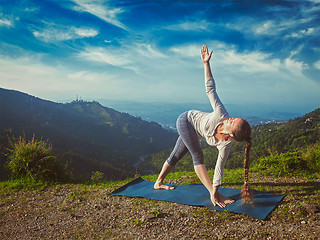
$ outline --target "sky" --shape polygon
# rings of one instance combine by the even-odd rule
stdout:
[[[74,100],[78,97],[84,100],[110,99],[149,102],[169,102],[176,103],[193,102],[204,103],[208,102],[204,87],[204,75],[203,64],[200,57],[200,49],[204,43],[213,51],[211,65],[219,96],[224,104],[235,104],[241,108],[265,106],[279,110],[309,112],[320,106],[320,0],[275,1],[277,0],[220,1],[122,0],[0,0],[0,88],[18,90],[48,100],[60,102]]]

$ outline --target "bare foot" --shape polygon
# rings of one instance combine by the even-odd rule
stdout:
[[[156,182],[154,185],[154,189],[158,190],[159,189],[171,190],[176,189],[174,187],[166,185],[165,184]]]
[[[235,202],[236,201],[224,196],[218,192],[216,194],[211,196],[211,200],[214,206],[218,205],[218,206],[222,208],[226,207],[226,205],[231,204]]]

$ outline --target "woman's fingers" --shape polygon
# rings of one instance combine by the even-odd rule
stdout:
[[[235,200],[229,199],[227,199],[227,201],[226,199],[224,203],[227,204],[231,204],[235,202]]]
[[[223,203],[221,202],[220,202],[217,203],[220,208],[223,208],[227,206]]]
[[[212,205],[217,206],[217,205],[221,208],[227,207],[226,206],[226,204],[222,202],[216,201],[212,203],[214,204]]]
[[[203,53],[207,53],[208,51],[208,49],[206,45],[203,45],[202,50]]]

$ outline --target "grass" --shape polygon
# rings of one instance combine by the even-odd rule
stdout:
[[[35,180],[30,178],[19,178],[21,179],[16,179],[4,181],[0,182],[0,196],[8,193],[17,191],[36,190],[40,190],[53,185],[53,183],[48,182],[39,180]]]

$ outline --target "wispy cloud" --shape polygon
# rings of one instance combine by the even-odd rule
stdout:
[[[132,50],[133,48],[133,52],[134,56],[138,56],[135,54],[137,54],[142,57],[152,58],[154,59],[161,58],[165,58],[167,57],[165,54],[158,50],[153,47],[149,44],[141,43],[143,44],[134,44]]]
[[[269,54],[265,54],[258,51],[244,52],[240,52],[232,45],[225,44],[221,42],[216,41],[212,41],[207,43],[209,50],[213,50],[212,58],[215,64],[219,65],[219,68],[237,67],[237,71],[244,72],[252,72],[250,73],[269,71],[275,71],[275,68],[278,68],[280,64],[280,59],[272,59]],[[181,57],[186,58],[195,59],[198,63],[200,59],[200,51],[201,45],[190,44],[188,45],[184,45],[172,47],[170,50]],[[203,67],[200,64],[199,67]]]
[[[295,32],[293,32],[290,36],[294,38],[301,38],[306,36],[310,36],[314,34],[317,30],[314,28],[310,27],[310,28],[299,30]]]
[[[81,38],[94,37],[100,33],[96,30],[91,28],[83,27],[78,28],[73,26],[69,26],[59,25],[52,23],[47,23],[45,28],[37,30],[32,30],[33,35],[40,40],[48,43],[52,43],[56,42],[69,40]]]
[[[164,28],[169,30],[176,31],[193,31],[197,32],[204,31],[210,31],[210,29],[212,25],[212,23],[210,23],[205,20],[201,20],[197,21],[186,21],[176,24],[165,26]]]
[[[77,5],[72,8],[76,11],[83,12],[87,12],[111,24],[121,28],[127,30],[127,27],[119,21],[118,16],[120,14],[124,12],[124,10],[120,8],[113,8],[109,6],[107,6],[107,2],[102,0],[71,0]]]
[[[88,47],[78,53],[77,54],[78,58],[88,61],[93,62],[112,65],[115,66],[119,67],[123,67],[128,66],[131,62],[127,52],[114,50],[115,49],[109,49],[101,47]]]
[[[278,20],[280,19],[268,20],[260,20],[255,18],[245,17],[247,18],[239,17],[226,24],[226,27],[236,30],[242,33],[249,34],[253,34],[257,36],[278,36],[278,35],[296,25],[297,24],[292,21],[288,20],[286,22],[280,21]]]
[[[14,26],[14,21],[12,17],[9,18],[3,17],[0,16],[0,27],[7,27],[9,28]]]
[[[171,49],[169,50],[176,54],[180,56],[192,58],[197,57],[199,57],[200,50],[199,49],[199,45],[193,44],[190,44],[186,45],[182,45],[169,48]]]
[[[291,53],[287,58],[283,59],[278,58],[274,58],[271,54],[263,53],[259,51],[243,52],[239,52],[232,46],[220,44],[223,48],[217,49],[217,53],[215,57],[217,60],[217,64],[222,67],[225,66],[234,68],[231,72],[237,72],[240,74],[265,74],[263,73],[273,74],[285,72],[295,78],[299,77],[303,77],[303,71],[307,66],[306,64],[292,57],[300,50],[292,51]]]
[[[82,60],[105,65],[110,65],[130,70],[140,75],[143,71],[147,71],[147,68],[151,68],[150,65],[154,66],[156,61],[157,65],[161,64],[165,65],[165,61],[167,61],[169,57],[164,53],[148,44],[142,43],[137,43],[133,42],[127,45],[126,48],[102,47],[87,47],[83,50],[76,53],[76,57],[81,60]]]

